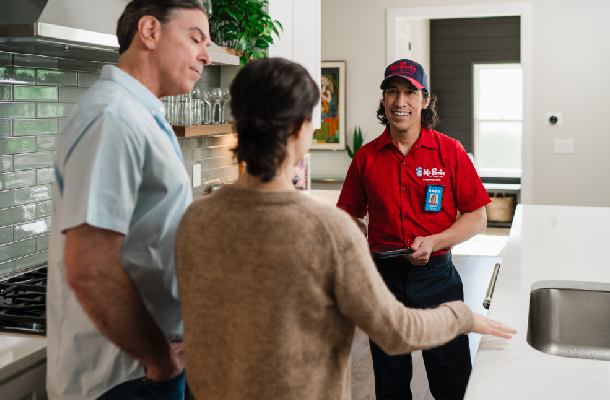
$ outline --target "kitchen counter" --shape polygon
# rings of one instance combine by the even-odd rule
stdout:
[[[44,389],[44,385],[46,372],[46,338],[16,334],[0,333],[0,391],[2,400],[16,400],[21,399],[33,392]]]
[[[488,316],[514,328],[519,332],[510,340],[483,336],[466,394],[465,400],[501,399],[610,399],[610,362],[587,359],[568,358],[550,355],[534,349],[526,342],[530,296],[532,290],[548,287],[605,290],[610,290],[610,270],[605,252],[608,247],[610,220],[610,208],[518,205],[496,284]]]

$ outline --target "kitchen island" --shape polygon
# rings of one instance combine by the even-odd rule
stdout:
[[[4,400],[37,399],[43,398],[39,395],[44,393],[46,372],[46,338],[19,334],[0,333],[0,399]]]
[[[527,343],[528,317],[531,291],[540,288],[566,288],[610,291],[610,270],[605,251],[609,247],[610,208],[518,205],[496,284],[488,316],[515,328],[518,332],[511,340],[489,337],[482,338],[478,353],[466,394],[465,400],[564,399],[610,399],[610,362],[590,359],[569,358],[551,355],[538,351]]]

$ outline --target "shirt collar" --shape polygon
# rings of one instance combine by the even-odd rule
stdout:
[[[438,149],[438,145],[435,139],[431,129],[423,127],[422,128],[420,136],[420,143],[422,147],[424,147],[432,149]]]
[[[112,65],[105,65],[102,69],[100,79],[110,80],[115,82],[122,86],[127,90],[150,111],[153,116],[160,115],[162,119],[165,119],[166,110],[161,101],[147,88],[139,81],[124,71],[117,67]]]
[[[423,147],[434,149],[439,149],[431,129],[423,127],[419,137],[414,144],[419,143]],[[378,143],[377,150],[379,150],[385,146],[389,143],[393,143],[390,136],[389,131],[389,124],[382,134]]]

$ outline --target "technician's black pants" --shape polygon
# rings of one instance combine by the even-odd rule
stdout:
[[[448,301],[463,300],[463,286],[459,275],[450,258],[435,265],[413,266],[404,257],[376,260],[377,267],[387,286],[397,299],[407,307],[420,309],[434,307]],[[471,370],[471,360],[467,335],[461,335],[443,346],[422,352],[431,393],[435,400],[454,400],[463,399]],[[412,399],[410,384],[413,373],[411,354],[388,356],[377,344],[370,340],[375,380],[376,400],[401,400]]]

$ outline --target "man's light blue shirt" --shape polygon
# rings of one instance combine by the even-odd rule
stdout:
[[[145,376],[143,366],[119,349],[100,332],[88,317],[66,282],[64,262],[65,231],[83,224],[125,234],[120,256],[121,264],[132,280],[149,312],[167,336],[182,335],[182,321],[175,274],[174,249],[176,230],[181,217],[192,200],[192,192],[176,137],[164,117],[165,111],[160,100],[135,78],[115,66],[104,66],[100,78],[82,97],[71,113],[58,145],[55,159],[56,183],[49,253],[49,275],[47,305],[48,370],[47,375],[48,391],[51,399],[95,399],[111,388],[125,381]]]

